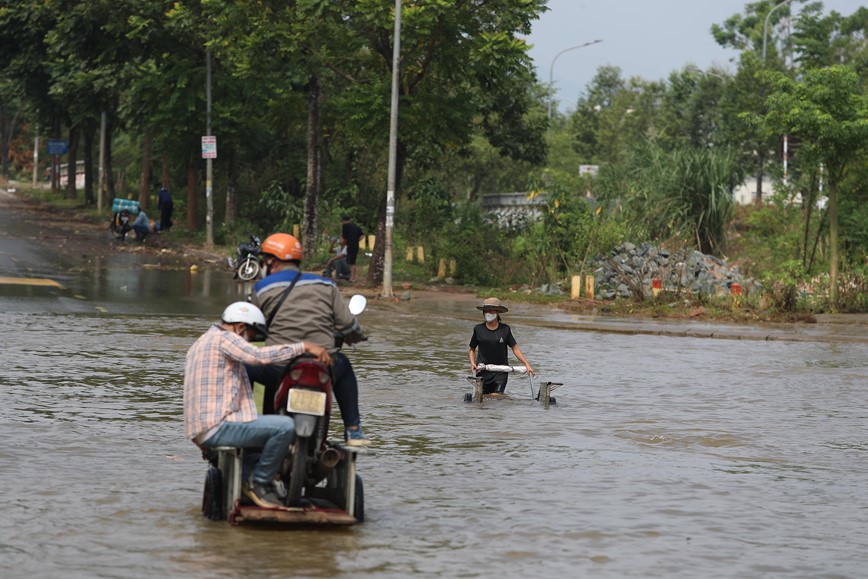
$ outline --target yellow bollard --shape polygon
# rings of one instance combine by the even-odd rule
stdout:
[[[417,249],[417,258],[419,263],[423,263],[425,262],[424,255],[424,250],[423,246],[419,246],[415,249]]]
[[[595,277],[591,275],[585,276],[585,295],[586,299],[594,300]]]
[[[367,238],[367,242],[368,250],[372,252],[375,246],[375,235],[368,235]]]
[[[439,262],[438,273],[438,279],[441,280],[445,279],[446,271],[446,260],[441,258]]]
[[[359,242],[359,249],[363,251],[367,250],[366,249],[366,236],[361,236]]]
[[[580,296],[581,280],[581,276],[575,275],[577,276],[572,276],[571,281],[571,300],[578,300]]]
[[[409,247],[407,248],[406,257],[406,261],[411,262],[413,261],[413,255],[414,249],[413,247]]]
[[[300,235],[300,227],[298,224],[294,224],[292,227],[293,232],[293,236],[299,239]]]
[[[449,260],[449,270],[450,276],[454,276],[456,272],[457,268],[457,263],[455,259],[454,258]]]

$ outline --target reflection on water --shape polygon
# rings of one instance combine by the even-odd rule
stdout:
[[[372,338],[349,353],[361,380],[363,420],[377,444],[358,463],[365,485],[367,523],[351,528],[285,530],[227,525],[203,520],[198,511],[205,464],[182,434],[181,387],[185,350],[230,301],[242,298],[245,290],[224,272],[99,267],[66,280],[67,290],[0,296],[0,322],[7,330],[1,353],[0,468],[5,522],[0,527],[0,572],[4,576],[58,577],[419,576],[585,576],[624,577],[861,576],[866,563],[864,491],[867,481],[864,395],[868,365],[865,344],[787,343],[596,334],[520,323],[535,316],[533,307],[517,308],[514,330],[523,350],[545,379],[561,381],[557,406],[546,411],[531,399],[527,377],[510,378],[511,400],[466,405],[467,342],[479,312],[464,302],[370,303],[362,318]]]

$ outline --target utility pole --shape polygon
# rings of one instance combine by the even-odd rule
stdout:
[[[391,96],[388,174],[386,205],[385,241],[383,283],[383,297],[388,298],[393,297],[392,284],[392,246],[395,206],[396,166],[398,119],[398,98],[400,55],[401,17],[402,7],[401,0],[395,0],[395,14],[393,50]]]
[[[210,248],[214,245],[213,226],[213,188],[212,179],[213,175],[212,156],[209,154],[206,158],[206,246]],[[211,106],[212,102],[211,89],[211,54],[209,49],[206,52],[206,135],[211,137]]]

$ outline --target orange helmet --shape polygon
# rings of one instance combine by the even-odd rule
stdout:
[[[298,239],[291,235],[283,233],[276,233],[267,237],[261,245],[261,253],[272,255],[278,259],[284,261],[301,261],[303,254],[302,246]]]

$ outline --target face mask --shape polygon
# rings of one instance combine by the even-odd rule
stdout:
[[[496,320],[497,320],[497,314],[495,313],[485,313],[484,316],[486,322],[492,322]]]

